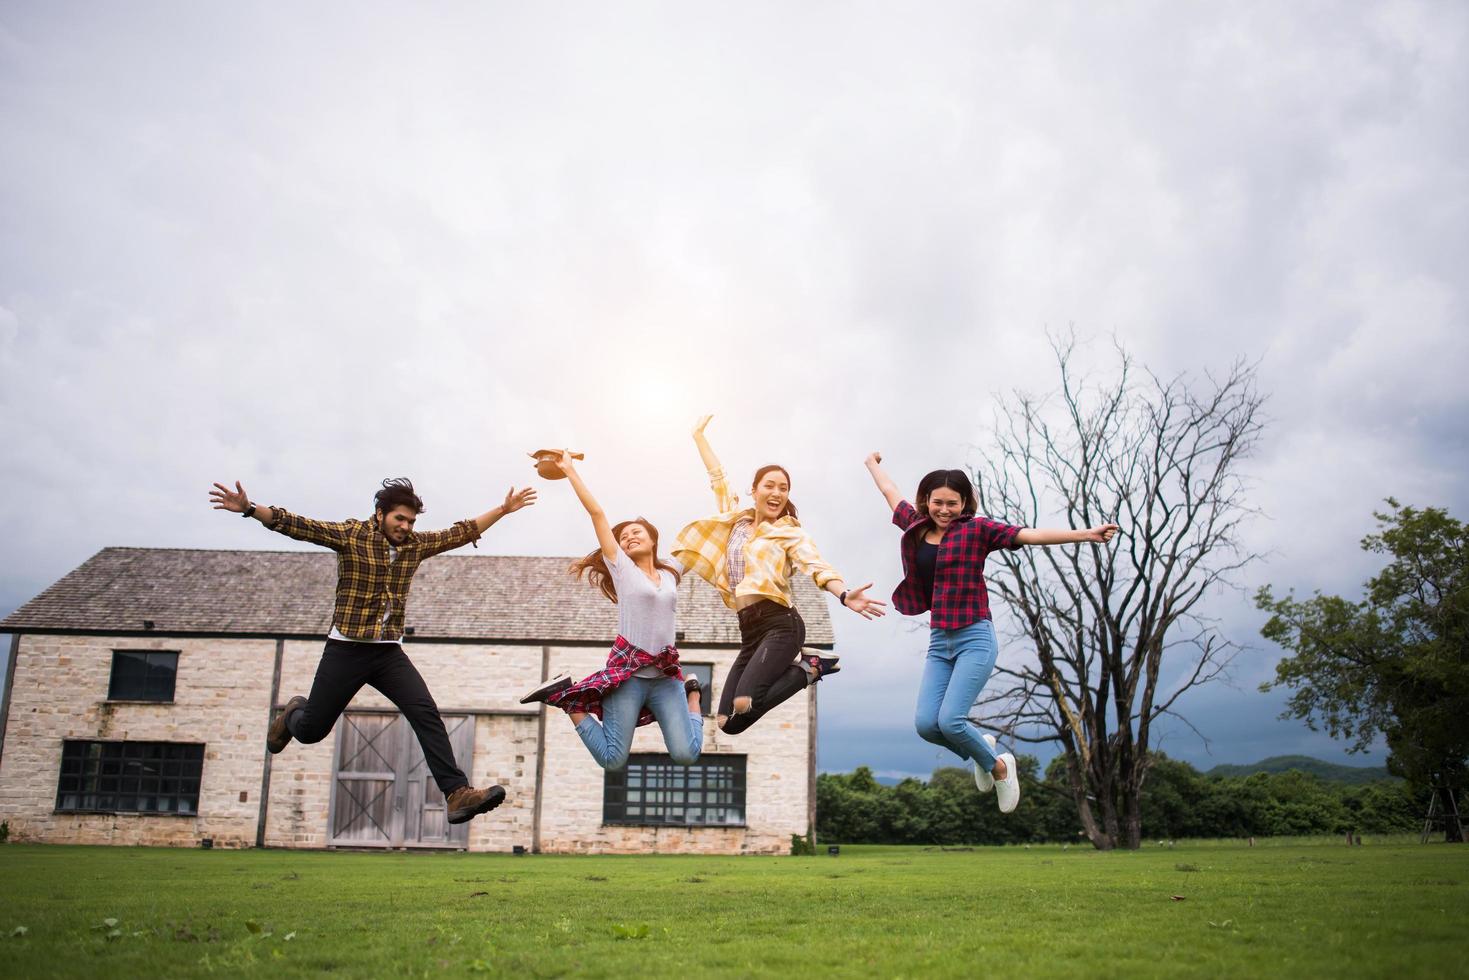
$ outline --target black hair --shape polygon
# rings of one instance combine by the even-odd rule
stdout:
[[[931,472],[924,476],[919,483],[915,507],[921,516],[928,518],[928,501],[932,492],[940,488],[953,490],[961,496],[963,516],[974,516],[977,512],[977,504],[975,492],[970,479],[965,471],[957,469],[939,469]]]
[[[399,507],[408,507],[416,514],[422,513],[425,509],[423,501],[416,493],[410,479],[406,478],[383,479],[381,489],[375,494],[375,509],[379,512],[386,514]]]
[[[778,464],[768,464],[758,469],[751,481],[752,493],[754,487],[758,486],[766,474],[775,471],[779,471],[785,476],[788,486],[792,483],[789,472],[782,466]],[[779,517],[789,516],[798,520],[797,508],[788,496]]]

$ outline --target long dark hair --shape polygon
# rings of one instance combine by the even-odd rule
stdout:
[[[928,501],[932,492],[938,489],[950,489],[959,494],[962,502],[962,515],[973,517],[977,512],[977,502],[975,492],[969,476],[961,469],[941,469],[930,472],[921,479],[917,492],[915,508],[922,517],[928,518]]]
[[[573,562],[569,567],[569,572],[573,577],[580,578],[585,574],[589,584],[599,589],[614,604],[618,602],[616,587],[602,552],[600,548]],[[656,527],[641,517],[615,524],[610,530],[614,540],[618,539],[622,530],[635,523],[645,528],[651,538],[654,564],[656,568],[668,571],[674,576],[676,582],[681,581],[681,569],[674,564],[663,560],[658,555],[659,534]]]
[[[778,464],[768,464],[759,468],[752,479],[751,484],[753,497],[753,489],[758,486],[763,477],[772,471],[779,470],[786,478],[788,485],[792,482],[789,472],[782,466]],[[784,507],[778,518],[788,516],[798,520],[798,510],[788,495]]]

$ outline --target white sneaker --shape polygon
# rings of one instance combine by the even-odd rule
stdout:
[[[982,793],[988,793],[994,789],[994,778],[990,772],[982,768],[976,760],[974,764],[974,777],[977,789]],[[996,742],[995,737],[985,732],[982,737],[992,751],[996,748]]]
[[[1016,762],[1013,753],[1007,752],[1000,755],[999,759],[1005,762],[1007,772],[1004,778],[995,781],[999,812],[1007,814],[1014,811],[1020,799],[1020,787]]]

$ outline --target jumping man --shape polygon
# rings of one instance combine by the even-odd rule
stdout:
[[[217,482],[210,494],[214,508],[253,517],[272,531],[333,549],[339,556],[333,620],[309,697],[293,696],[268,729],[267,744],[270,753],[280,753],[292,739],[312,744],[326,737],[355,694],[365,683],[380,691],[404,714],[417,736],[436,783],[446,799],[448,823],[463,823],[498,806],[507,795],[500,785],[475,790],[457,765],[439,709],[421,676],[400,645],[411,580],[421,561],[473,541],[503,516],[535,503],[535,489],[509,490],[500,506],[441,531],[418,532],[413,527],[424,506],[408,479],[385,480],[375,496],[375,513],[369,520],[320,521],[298,516],[281,508],[255,505],[238,481],[233,491]]]

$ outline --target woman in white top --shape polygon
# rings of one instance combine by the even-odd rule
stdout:
[[[698,758],[703,740],[697,678],[683,679],[676,647],[676,605],[680,569],[657,556],[658,533],[652,524],[640,518],[610,526],[606,515],[577,472],[570,454],[563,451],[557,462],[591,518],[600,548],[571,565],[572,575],[583,575],[619,609],[619,630],[604,669],[574,684],[563,674],[527,693],[520,703],[543,702],[565,710],[592,756],[603,769],[616,770],[625,767],[636,727],[658,720],[670,756],[676,764],[689,765]]]

